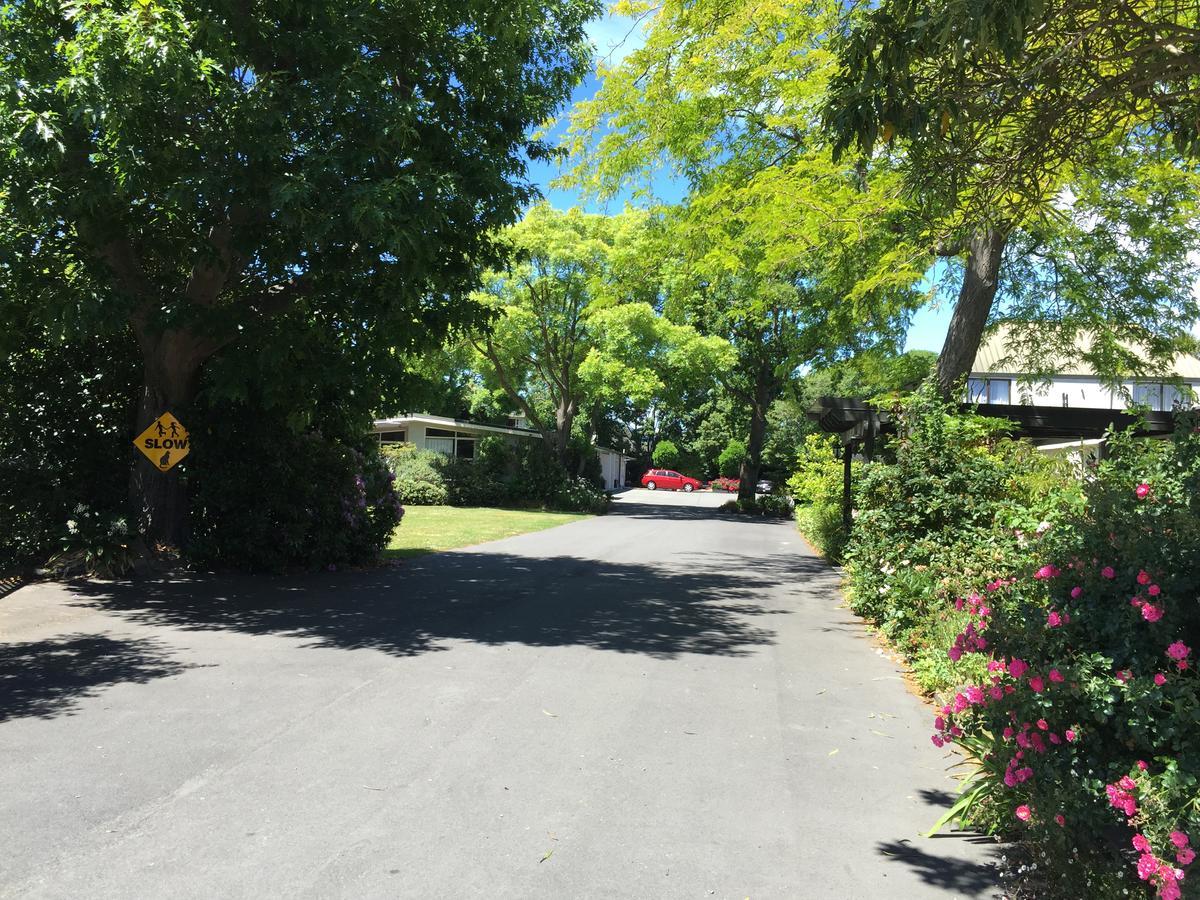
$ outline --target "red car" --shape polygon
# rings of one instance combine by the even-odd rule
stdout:
[[[657,489],[682,490],[689,493],[701,487],[702,483],[698,480],[681,474],[675,471],[659,469],[651,469],[642,476],[641,484],[652,491]]]

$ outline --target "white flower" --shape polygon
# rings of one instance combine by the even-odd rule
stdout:
[[[66,525],[69,533],[73,534],[77,533],[78,529],[78,523],[74,520],[67,520]]]
[[[83,503],[78,503],[74,509],[74,513],[77,515],[81,515],[86,512],[87,508]]]
[[[1038,533],[1043,533],[1051,528],[1051,523],[1044,520],[1040,522],[1036,529]]]

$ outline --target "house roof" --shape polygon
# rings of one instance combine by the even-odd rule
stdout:
[[[401,416],[374,420],[374,429],[375,433],[384,433],[398,430],[412,423],[419,423],[447,429],[455,429],[508,434],[525,437],[541,437],[540,432],[533,429],[486,425],[462,419],[424,414],[406,414]]]
[[[974,412],[985,417],[1005,419],[1011,423],[1010,436],[1045,441],[1075,438],[1101,439],[1112,429],[1120,430],[1136,425],[1138,436],[1159,437],[1169,435],[1174,429],[1175,417],[1172,412],[1153,411],[1137,415],[1122,411],[1079,407],[973,404],[963,404],[958,407],[962,412]],[[895,430],[895,424],[890,412],[859,399],[842,397],[822,397],[808,410],[808,415],[825,432],[839,435],[843,444],[848,445],[873,440],[875,435]]]
[[[1007,323],[1001,323],[989,332],[979,347],[971,372],[975,374],[1018,375],[1023,374],[1009,348],[1011,328]],[[1060,375],[1069,376],[1096,377],[1095,371],[1077,354],[1070,359],[1050,358],[1045,359],[1045,368]],[[1162,377],[1178,377],[1186,379],[1200,379],[1200,359],[1192,355],[1179,354]],[[1090,349],[1092,339],[1090,335],[1080,334],[1076,341],[1076,347],[1080,354]]]

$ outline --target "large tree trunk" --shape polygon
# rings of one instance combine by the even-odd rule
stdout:
[[[998,288],[998,275],[1008,231],[997,227],[989,227],[974,234],[968,242],[968,255],[962,284],[942,351],[937,361],[936,378],[942,396],[949,400],[955,396],[962,380],[972,369]]]
[[[140,395],[133,437],[137,436],[166,411],[172,413],[186,429],[190,425],[192,406],[198,387],[202,364],[210,353],[202,341],[186,331],[172,330],[155,337],[142,334],[139,341],[143,351],[144,381]],[[178,465],[163,473],[139,450],[131,473],[130,488],[131,505],[150,548],[183,546],[186,542],[188,502],[185,476]]]
[[[576,405],[574,400],[564,400],[558,407],[556,411],[556,449],[558,462],[565,470],[567,467],[570,438],[576,411]]]
[[[764,372],[755,387],[754,401],[751,405],[751,416],[747,452],[739,470],[739,486],[738,497],[739,501],[754,501],[757,484],[761,467],[761,458],[765,440],[767,421],[767,414],[775,389],[771,383],[772,376]]]

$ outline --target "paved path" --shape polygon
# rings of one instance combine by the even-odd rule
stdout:
[[[631,491],[610,515],[471,549],[417,559],[398,569],[291,579],[218,579],[77,588],[30,586],[0,600],[0,896],[84,898],[340,897],[503,898],[914,898],[992,895],[987,844],[956,837],[921,839],[953,789],[944,755],[928,741],[928,714],[838,601],[836,575],[807,551],[790,525],[721,517],[712,509],[723,497]]]

